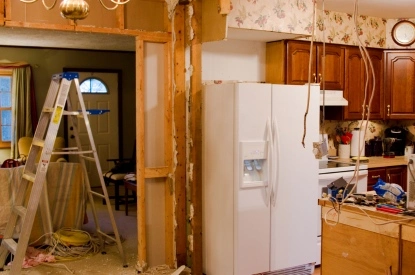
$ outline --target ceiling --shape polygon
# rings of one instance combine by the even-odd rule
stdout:
[[[342,12],[352,14],[354,10],[355,2],[357,2],[358,8],[358,14],[388,19],[409,18],[415,18],[415,5],[414,0],[317,0],[318,6],[321,10],[324,2],[324,9],[326,10]]]
[[[135,38],[131,36],[119,35],[112,35],[96,33],[68,32],[62,31],[40,30],[17,28],[0,27],[0,45],[9,46],[41,47],[56,48],[82,49],[99,50],[126,51],[135,51]],[[352,14],[354,9],[355,1],[357,1],[359,14],[389,19],[396,18],[415,18],[415,7],[414,0],[317,0],[319,9],[322,9],[324,3],[324,9]]]

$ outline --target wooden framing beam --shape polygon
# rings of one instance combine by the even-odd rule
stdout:
[[[0,26],[3,26],[5,21],[5,5],[4,0],[0,0]]]
[[[145,199],[145,167],[144,163],[145,155],[145,137],[144,133],[145,129],[145,121],[144,112],[145,112],[144,101],[144,41],[137,37],[136,40],[136,132],[137,172],[136,178],[137,182],[137,211],[141,214],[137,215],[138,239],[138,252],[136,268],[139,272],[143,272],[147,268],[146,239],[145,220],[146,222]]]
[[[116,15],[117,25],[119,29],[124,29],[125,27],[125,5],[120,5],[116,10]]]
[[[31,23],[12,21],[5,21],[4,27],[15,27],[35,29],[53,30],[68,31],[77,31],[81,32],[94,33],[113,34],[140,37],[140,39],[147,41],[164,43],[170,39],[171,39],[171,33],[165,32],[152,32],[136,30],[120,29],[112,28],[94,27],[88,26],[66,25],[53,24],[41,23]]]
[[[165,162],[169,169],[169,176],[165,182],[165,259],[165,263],[171,267],[175,266],[174,243],[174,184],[173,175],[174,171],[173,152],[173,144],[174,140],[173,133],[173,114],[172,95],[173,91],[172,82],[172,66],[171,58],[173,54],[172,51],[172,42],[168,42],[164,44],[164,101],[164,136],[165,158]]]
[[[231,0],[218,0],[219,2],[219,13],[225,15],[229,14],[229,13],[231,9]]]
[[[173,92],[172,78],[173,72],[171,59],[173,54],[172,49],[171,36],[164,36],[152,35],[148,33],[142,33],[136,37],[136,108],[137,112],[136,125],[137,132],[136,137],[137,142],[136,146],[137,150],[137,192],[138,198],[137,202],[139,215],[137,220],[138,236],[138,257],[136,267],[139,272],[144,272],[148,266],[147,258],[146,229],[146,219],[145,214],[146,210],[145,185],[145,180],[151,178],[165,178],[165,253],[166,263],[171,267],[175,266],[175,258],[174,225],[175,207],[173,177],[174,172],[173,149],[174,138],[173,133]],[[144,46],[146,42],[159,43],[163,43],[164,75],[164,152],[165,166],[159,167],[145,167],[144,163],[145,151],[145,108],[144,104],[145,100],[144,81]]]
[[[191,254],[192,266],[192,274],[203,274],[202,265],[203,267],[202,240],[202,181],[202,129],[201,125],[202,103],[201,63],[202,43],[202,29],[200,23],[202,20],[202,0],[192,1],[194,12],[191,21],[191,25],[194,35],[193,39],[190,42],[190,61],[193,69],[190,81],[190,131],[192,147],[191,146],[190,161],[192,169],[189,184],[190,186],[191,206],[193,210],[193,216],[189,218],[191,225],[191,236],[193,241],[188,250]]]
[[[174,25],[175,40],[174,49],[174,76],[176,87],[174,97],[174,120],[176,149],[176,168],[174,173],[175,179],[175,219],[176,223],[175,234],[175,242],[177,266],[186,265],[187,249],[187,236],[186,201],[186,166],[187,162],[186,157],[186,132],[187,127],[186,106],[186,89],[184,73],[186,71],[185,66],[185,6],[177,6],[176,7]]]

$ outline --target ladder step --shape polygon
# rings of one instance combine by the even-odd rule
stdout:
[[[77,111],[65,111],[64,110],[63,115],[75,115],[73,116],[81,115],[81,112]]]
[[[53,107],[46,107],[42,109],[42,112],[49,113],[53,113],[54,109]]]
[[[89,151],[72,151],[64,152],[64,154],[68,154],[69,156],[69,154],[74,155],[89,154],[95,152],[91,150],[87,150]]]
[[[37,176],[33,173],[29,172],[25,172],[22,176],[22,178],[23,178],[31,182],[34,182],[35,180],[35,176]]]
[[[82,155],[80,157],[84,158],[85,159],[90,161],[95,162],[95,158],[94,157],[90,157]]]
[[[17,206],[13,207],[13,212],[17,214],[18,215],[23,218],[26,214],[27,210],[25,207],[21,206]]]
[[[12,239],[13,238],[9,238],[7,239],[3,239],[1,245],[6,247],[8,251],[9,251],[14,255],[16,254],[17,248],[17,242]]]

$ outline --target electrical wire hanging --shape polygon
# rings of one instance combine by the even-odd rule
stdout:
[[[305,140],[307,129],[306,125],[307,121],[307,117],[309,110],[310,97],[311,81],[311,67],[313,55],[313,45],[315,32],[316,18],[316,5],[317,5],[316,1],[314,1],[313,10],[313,23],[311,40],[310,49],[309,63],[308,70],[308,86],[307,101],[306,108],[304,116],[304,128],[302,140],[302,144],[305,149]]]

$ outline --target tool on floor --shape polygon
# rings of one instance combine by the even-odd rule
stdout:
[[[0,249],[0,270],[4,267],[9,252],[14,255],[11,271],[14,275],[20,274],[37,210],[39,205],[45,232],[53,233],[52,223],[48,200],[45,178],[53,151],[53,147],[63,114],[68,115],[72,124],[77,147],[61,149],[57,154],[74,154],[79,155],[79,161],[83,169],[87,193],[101,246],[104,247],[104,238],[112,240],[117,244],[119,252],[123,260],[123,267],[127,266],[125,257],[106,188],[103,177],[99,177],[102,189],[102,194],[91,190],[85,161],[94,162],[99,175],[103,175],[101,168],[90,126],[88,114],[97,113],[86,110],[79,84],[78,73],[69,72],[53,75],[48,92],[33,139],[24,169],[22,177],[14,203],[9,221],[6,227]],[[93,195],[105,199],[114,235],[111,236],[101,231],[94,204]],[[90,144],[82,146],[78,133],[78,117],[84,121]],[[72,82],[74,82],[81,110],[72,111],[69,94]],[[15,229],[17,222],[22,222],[21,232],[17,236],[18,242],[14,240]],[[38,164],[35,163],[38,152],[42,153]],[[31,190],[28,202],[25,201],[27,190]],[[50,244],[50,236],[45,239],[45,244]],[[91,150],[81,150],[87,147]],[[63,109],[67,103],[67,110]]]

